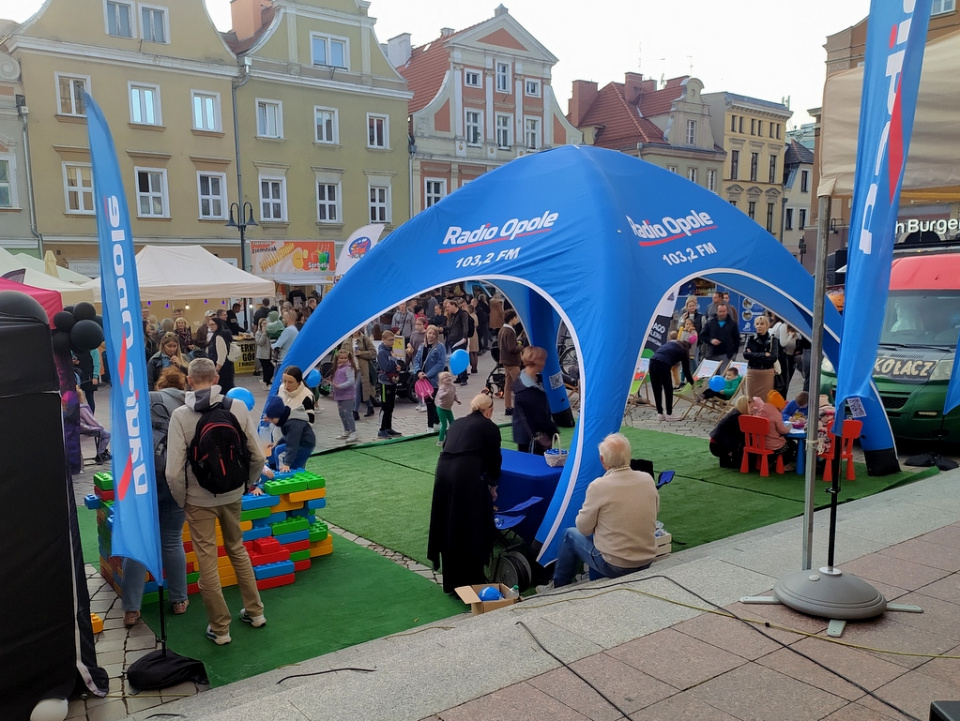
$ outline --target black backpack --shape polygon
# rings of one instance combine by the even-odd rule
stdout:
[[[214,495],[230,492],[245,485],[249,480],[250,456],[244,431],[236,417],[230,411],[231,399],[225,397],[222,402],[216,404],[202,414],[197,423],[195,434],[188,449],[188,460],[200,486]]]

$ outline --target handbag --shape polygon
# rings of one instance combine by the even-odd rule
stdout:
[[[568,451],[560,447],[560,439],[559,435],[555,433],[551,440],[551,445],[544,453],[544,458],[548,466],[553,467],[560,467],[564,466],[568,453]]]
[[[227,360],[231,362],[236,362],[240,360],[242,356],[242,350],[239,344],[235,342],[231,342],[229,346],[227,356]]]
[[[774,360],[773,368],[775,372],[778,376],[782,374],[782,367],[780,362],[778,358],[775,362]]]

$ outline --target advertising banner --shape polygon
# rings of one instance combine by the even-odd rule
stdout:
[[[344,274],[369,252],[379,239],[384,227],[382,224],[368,224],[354,231],[345,242],[337,262],[336,276],[340,277]]]
[[[298,274],[304,274],[303,284],[317,283],[316,274],[329,274],[328,282],[332,282],[334,272],[336,268],[335,245],[334,241],[291,240],[280,240],[276,241],[250,241],[251,255],[254,275],[273,278],[284,276],[283,282],[297,284],[295,279]],[[307,274],[314,277],[307,280]],[[288,276],[295,280],[287,280]]]

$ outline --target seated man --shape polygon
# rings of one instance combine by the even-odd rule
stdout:
[[[108,449],[111,435],[95,418],[91,409],[86,400],[84,393],[78,386],[77,390],[80,401],[80,434],[94,437],[97,441],[96,455],[94,459],[95,464],[103,464],[110,460],[112,456]]]
[[[571,583],[579,561],[583,561],[589,569],[591,580],[605,577],[614,578],[647,568],[654,560],[657,544],[655,536],[659,497],[654,480],[648,473],[630,470],[631,448],[629,440],[619,432],[605,437],[599,447],[600,458],[605,474],[591,482],[587,489],[583,506],[576,517],[576,527],[565,530],[553,576],[553,586],[557,588]]]

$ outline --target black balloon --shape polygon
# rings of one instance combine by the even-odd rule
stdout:
[[[96,309],[91,303],[85,302],[80,302],[74,307],[73,312],[74,317],[79,321],[82,320],[93,320],[96,315]]]
[[[93,320],[79,320],[70,332],[70,339],[73,346],[80,351],[90,351],[97,347],[103,342],[104,336],[103,329]]]
[[[43,308],[37,300],[31,296],[19,291],[2,291],[0,294],[0,313],[12,316],[35,318],[45,323],[49,322],[48,316]]]
[[[74,310],[75,306],[71,305],[63,307],[63,310],[72,314]]]
[[[104,320],[103,319],[102,315],[98,314],[93,319],[97,324],[101,326],[102,329]]]
[[[71,340],[70,333],[55,331],[52,337],[52,343],[54,354],[62,356],[69,356],[71,349]]]
[[[77,321],[72,313],[65,311],[60,311],[54,315],[53,322],[56,329],[65,333],[69,333]]]

